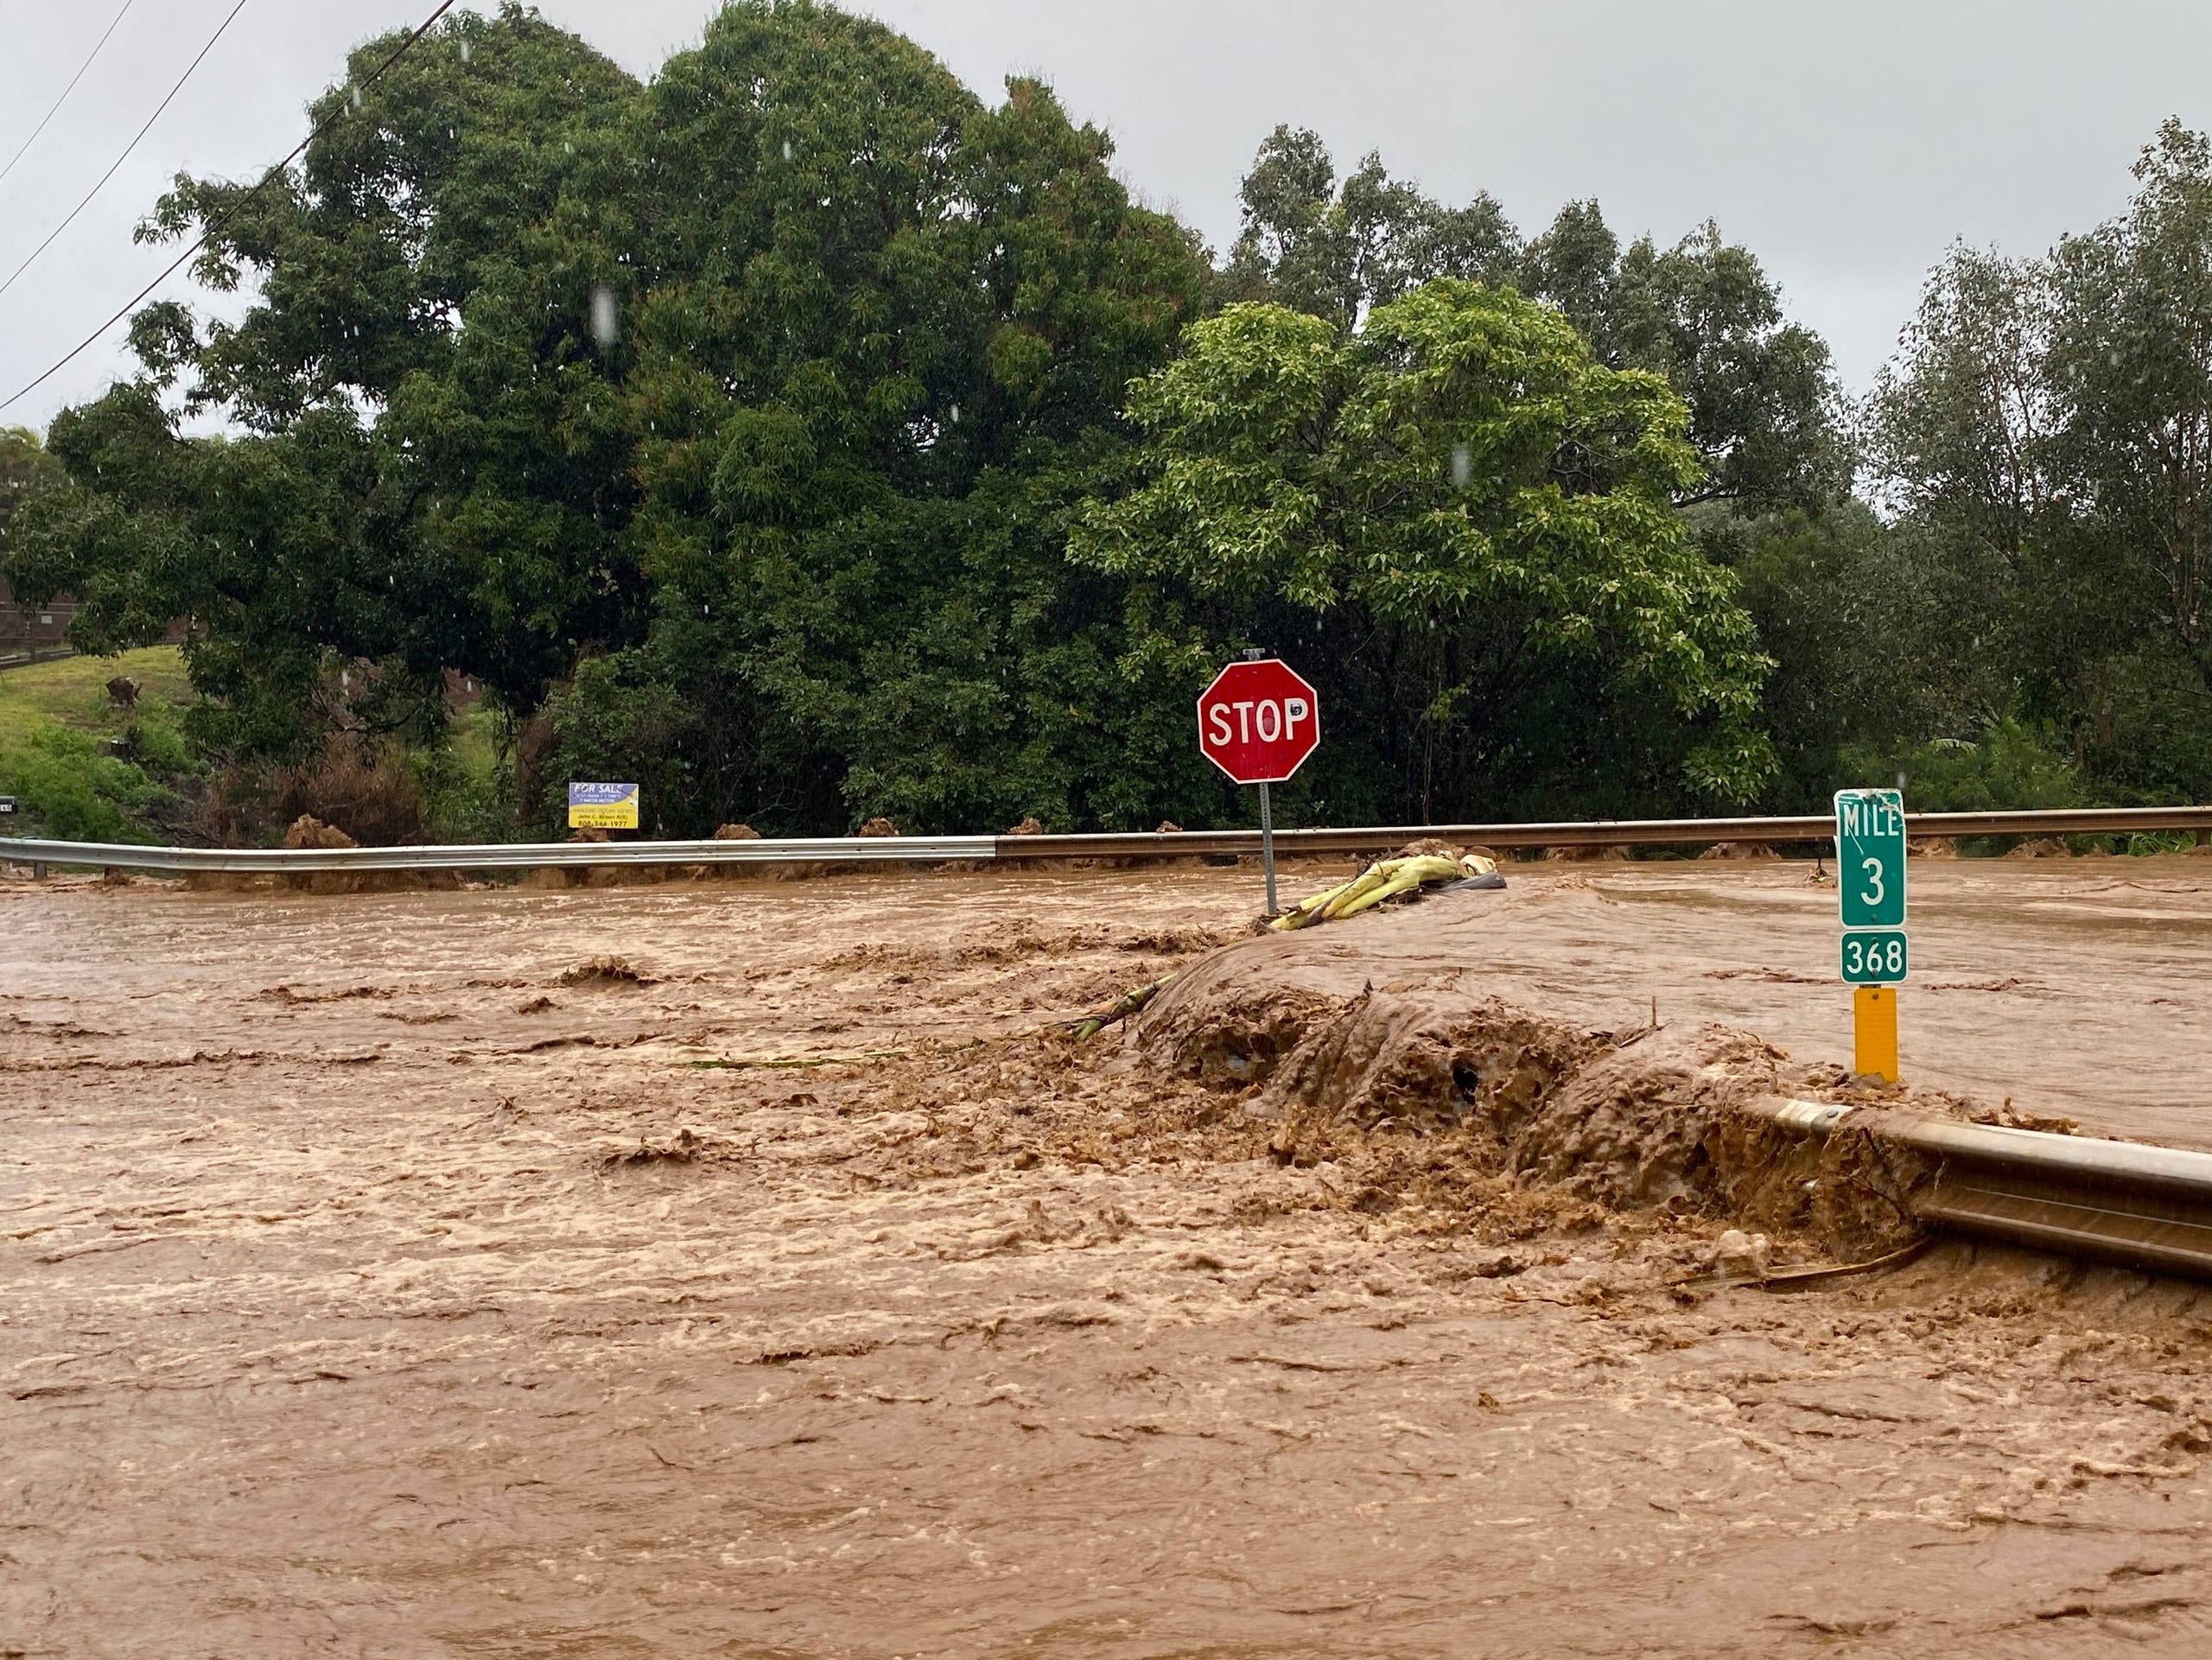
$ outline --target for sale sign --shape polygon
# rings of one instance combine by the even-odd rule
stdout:
[[[570,828],[620,829],[637,830],[639,826],[639,785],[634,783],[572,782],[568,786],[569,823]]]
[[[1236,662],[1225,667],[1198,700],[1201,752],[1239,784],[1269,784],[1288,780],[1318,746],[1319,741],[1318,697],[1313,687],[1278,658],[1262,658]]]

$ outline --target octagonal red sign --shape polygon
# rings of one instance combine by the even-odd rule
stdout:
[[[1278,658],[1238,661],[1225,667],[1197,700],[1201,752],[1239,784],[1275,783],[1289,779],[1319,745],[1318,696],[1311,685]]]

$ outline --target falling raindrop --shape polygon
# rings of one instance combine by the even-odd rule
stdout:
[[[589,326],[594,339],[602,349],[612,347],[620,339],[619,311],[616,297],[611,288],[601,283],[593,289],[590,303]]]
[[[464,64],[470,62],[473,55],[471,43],[465,38],[461,41],[459,48],[461,60]]]
[[[949,412],[949,421],[950,424],[957,425],[961,418],[960,407],[956,404],[950,406]]]
[[[1468,444],[1463,442],[1454,446],[1451,457],[1451,474],[1453,484],[1463,490],[1471,484],[1472,477],[1472,461],[1471,449]]]
[[[786,163],[793,160],[793,148],[790,140],[787,137],[783,140],[781,147],[782,158]]]
[[[363,107],[364,100],[361,88],[357,85],[351,88],[351,99],[352,107],[357,111]]]

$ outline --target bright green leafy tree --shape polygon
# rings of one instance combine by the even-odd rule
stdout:
[[[1193,689],[1230,649],[1253,640],[1283,648],[1322,690],[1330,747],[1312,785],[1335,814],[1479,818],[1566,798],[1616,806],[1688,792],[1738,801],[1756,792],[1774,760],[1751,720],[1767,664],[1728,574],[1696,551],[1672,502],[1701,476],[1683,404],[1656,374],[1608,369],[1556,310],[1463,280],[1438,279],[1370,312],[1358,333],[1276,305],[1243,302],[1190,329],[1183,357],[1139,385],[1130,410],[1148,436],[1138,487],[1087,511],[1075,544],[1084,562],[1134,580],[1129,673]]]
[[[1784,319],[1779,291],[1746,248],[1726,243],[1711,221],[1669,249],[1644,236],[1624,249],[1594,201],[1567,203],[1544,233],[1526,242],[1489,194],[1452,209],[1388,174],[1374,154],[1339,183],[1327,149],[1313,132],[1279,126],[1263,144],[1242,188],[1243,227],[1220,283],[1226,298],[1270,300],[1353,329],[1370,311],[1433,277],[1455,277],[1508,287],[1554,305],[1586,336],[1607,367],[1643,369],[1662,376],[1690,407],[1688,436],[1705,461],[1684,501],[1724,500],[1750,511],[1821,507],[1847,490],[1849,465],[1827,347],[1812,331]]]

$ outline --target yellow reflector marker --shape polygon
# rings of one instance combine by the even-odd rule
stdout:
[[[1854,988],[1855,1072],[1861,1076],[1872,1075],[1894,1084],[1900,1078],[1896,986],[1862,985]]]

